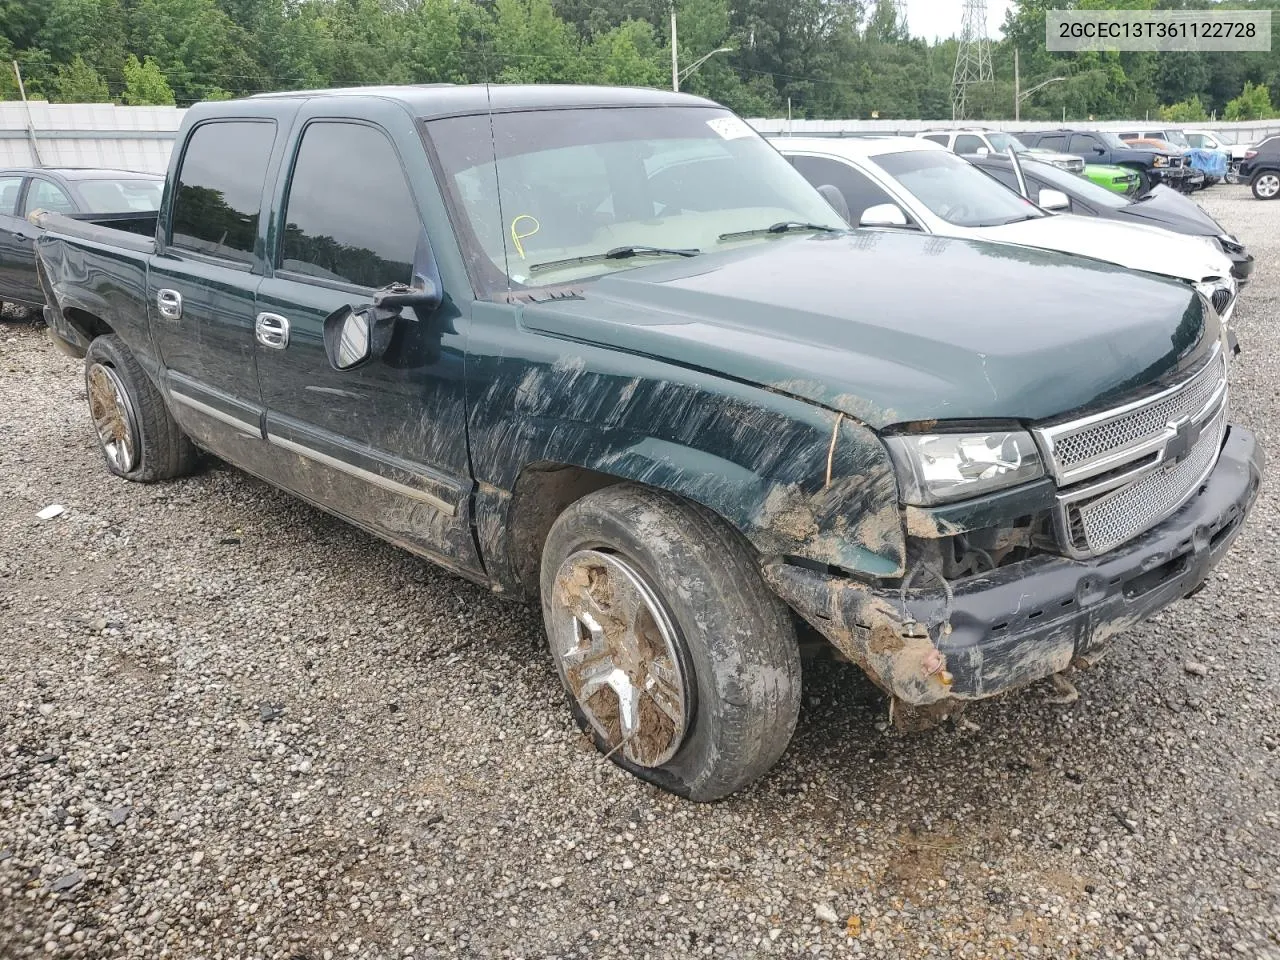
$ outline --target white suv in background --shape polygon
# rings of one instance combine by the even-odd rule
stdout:
[[[956,154],[1004,153],[1011,147],[1018,153],[1027,153],[1039,161],[1050,163],[1059,168],[1074,174],[1082,174],[1085,164],[1084,159],[1079,156],[1051,151],[1031,150],[1011,134],[978,128],[973,129],[924,131],[916,134],[915,137],[934,141]]]

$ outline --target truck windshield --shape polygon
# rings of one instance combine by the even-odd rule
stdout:
[[[1002,153],[1012,148],[1015,153],[1026,153],[1028,148],[1019,140],[1011,135],[1000,132],[992,132],[986,135],[993,150]]]
[[[712,107],[623,108],[496,113],[488,114],[431,120],[425,126],[442,171],[453,217],[478,283],[487,295],[513,287],[553,285],[663,262],[665,250],[674,258],[745,244],[771,243],[791,231],[768,231],[779,223],[804,223],[819,230],[848,228],[821,195],[765,141],[733,114]],[[647,256],[604,256],[629,247],[651,251]]]
[[[164,181],[128,178],[116,180],[106,179],[86,179],[77,181],[76,185],[89,214],[98,214],[159,211]]]
[[[937,216],[954,225],[966,227],[995,226],[1044,216],[1037,207],[974,167],[967,161],[949,152],[916,150],[878,155],[870,158]]]

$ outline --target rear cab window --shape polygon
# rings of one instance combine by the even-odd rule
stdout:
[[[170,219],[169,245],[174,248],[247,266],[253,263],[266,172],[276,132],[275,122],[270,120],[211,120],[196,127],[188,138],[177,177]]]

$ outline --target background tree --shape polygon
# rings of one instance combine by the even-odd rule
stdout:
[[[1274,114],[1268,88],[1264,85],[1256,85],[1247,81],[1241,94],[1227,103],[1225,114],[1227,120],[1255,120],[1271,118]]]
[[[124,68],[125,85],[123,95],[123,102],[130,105],[173,105],[175,101],[174,95],[156,61],[150,57],[140,64],[136,57],[131,54],[127,58]]]
[[[99,74],[77,53],[68,65],[59,68],[53,83],[53,90],[58,101],[68,103],[110,103],[111,97],[107,84]]]

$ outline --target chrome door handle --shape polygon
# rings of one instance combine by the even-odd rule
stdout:
[[[181,318],[183,303],[181,293],[171,289],[162,289],[157,292],[156,299],[158,311],[162,318],[170,320],[177,320]]]
[[[257,315],[255,326],[255,335],[258,342],[264,346],[273,349],[283,349],[287,347],[289,342],[290,324],[286,318],[273,313],[264,312]]]

